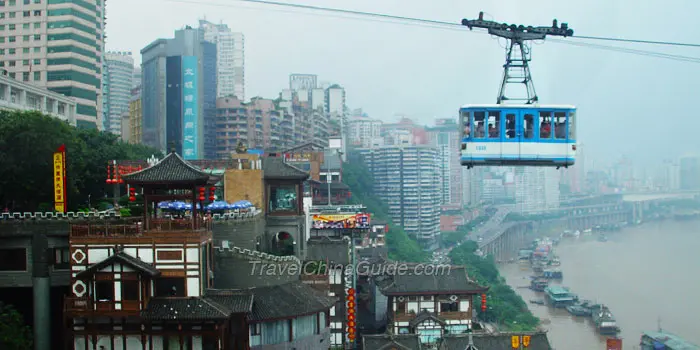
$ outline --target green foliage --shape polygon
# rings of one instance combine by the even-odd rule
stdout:
[[[127,208],[120,208],[120,215],[123,217],[130,217],[132,216],[131,211],[131,209]]]
[[[392,260],[408,262],[425,262],[428,258],[428,254],[423,251],[418,243],[407,235],[400,226],[394,224],[388,214],[388,206],[379,198],[373,193],[374,180],[360,156],[351,154],[347,162],[343,163],[343,182],[349,186],[352,195],[350,202],[354,204],[361,204],[367,207],[367,211],[372,214],[372,219],[387,222],[389,225],[389,231],[386,235],[386,239],[389,250],[389,256]]]
[[[33,339],[31,328],[25,324],[23,317],[13,306],[0,303],[0,349],[7,350],[28,350],[32,349]]]
[[[116,135],[95,130],[77,129],[58,119],[32,111],[0,111],[0,159],[3,165],[0,171],[0,205],[9,207],[14,211],[36,212],[40,207],[46,208],[45,203],[53,203],[53,162],[52,155],[60,145],[65,144],[67,151],[67,199],[68,211],[87,206],[89,196],[93,199],[102,198],[113,190],[105,184],[107,163],[111,159],[146,159],[152,155],[161,156],[160,152],[142,145],[134,145],[121,142]]]
[[[533,331],[540,321],[532,315],[524,301],[502,278],[492,257],[483,258],[474,254],[478,248],[478,244],[472,241],[468,241],[450,251],[450,257],[454,264],[466,266],[469,276],[480,284],[490,287],[487,293],[487,303],[488,309],[485,315],[480,310],[480,300],[474,301],[478,304],[479,316],[483,319],[500,324],[510,331]]]

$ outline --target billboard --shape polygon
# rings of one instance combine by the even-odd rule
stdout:
[[[317,214],[312,216],[312,229],[370,229],[370,214]]]
[[[606,349],[609,350],[622,350],[622,339],[608,338],[606,343],[607,343]]]
[[[198,58],[195,56],[182,56],[182,68],[183,72],[182,76],[183,120],[183,158],[187,160],[200,159],[199,148],[199,142],[198,138],[199,132],[198,117],[198,88],[197,84],[198,74]]]
[[[66,172],[65,155],[66,157],[65,145],[61,145],[53,155],[53,168],[54,190],[54,208],[56,212],[66,212]]]

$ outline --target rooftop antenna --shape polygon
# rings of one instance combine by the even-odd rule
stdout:
[[[526,41],[543,40],[549,35],[566,37],[573,36],[573,30],[569,28],[567,23],[562,23],[558,27],[558,20],[554,19],[551,27],[543,26],[538,27],[501,23],[483,19],[484,12],[480,12],[477,20],[462,19],[461,24],[471,29],[478,28],[487,29],[489,34],[506,39],[508,43],[506,47],[506,61],[497,103],[501,104],[505,101],[523,101],[527,104],[533,104],[538,102],[538,97],[535,90],[529,66],[530,56],[530,47],[526,45]],[[506,84],[524,84],[527,92],[527,97],[510,98],[505,96]]]

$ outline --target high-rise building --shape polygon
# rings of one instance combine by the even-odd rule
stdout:
[[[131,52],[107,52],[105,56],[105,90],[104,99],[106,120],[104,122],[105,130],[117,135],[121,133],[121,120],[124,113],[128,111],[133,83],[134,61]]]
[[[684,156],[679,159],[680,186],[678,187],[682,190],[696,190],[700,189],[700,157],[694,156]]]
[[[233,32],[226,24],[215,24],[201,19],[199,23],[205,40],[217,45],[217,97],[234,96],[243,101],[245,100],[245,60],[244,53],[245,49],[244,34],[237,32]]]
[[[134,144],[141,143],[142,138],[143,126],[142,122],[143,118],[141,100],[142,102],[141,94],[141,90],[140,86],[138,86],[131,90],[131,97],[129,105],[129,130],[130,134],[129,138],[129,142]]]
[[[381,136],[381,129],[382,123],[380,120],[374,119],[364,116],[355,116],[350,119],[348,125],[348,137],[351,145],[356,147],[365,148],[371,148]]]
[[[515,191],[516,211],[523,214],[537,214],[546,212],[546,211],[559,208],[560,192],[559,186],[560,182],[560,173],[557,169],[544,167],[515,167]]]
[[[346,96],[345,89],[337,84],[333,84],[325,90],[325,110],[330,120],[332,132],[337,135],[341,136],[342,142],[341,156],[345,162],[347,152],[346,147],[348,143],[347,140],[347,125],[348,123],[346,109]]]
[[[456,119],[436,119],[435,126],[426,129],[430,146],[434,147],[438,152],[438,166],[440,174],[441,192],[441,205],[462,206],[462,167],[460,163],[460,135]]]
[[[0,33],[0,70],[5,70],[10,78],[40,86],[67,96],[74,97],[77,103],[76,112],[76,123],[78,127],[102,129],[101,85],[102,77],[102,54],[104,46],[104,1],[70,1],[4,0],[0,9],[0,26],[5,27]]]
[[[174,39],[158,39],[141,50],[142,58],[142,88],[143,136],[142,143],[166,151],[172,147],[186,159],[214,159],[216,155],[216,136],[215,132],[216,112],[216,45],[204,40],[200,30],[188,26],[181,30],[176,30]]]
[[[135,66],[133,72],[132,77],[132,89],[140,86],[142,78],[141,67],[137,66]]]
[[[371,149],[364,149],[360,151],[375,181],[375,193],[388,204],[390,215],[394,223],[400,225],[408,235],[415,237],[425,250],[437,249],[440,230],[440,188],[439,169],[435,163],[439,153],[434,148],[422,145],[409,145],[407,146],[387,146]]]

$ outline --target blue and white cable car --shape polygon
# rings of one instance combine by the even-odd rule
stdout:
[[[576,144],[576,110],[575,106],[557,105],[468,105],[460,108],[461,164],[470,168],[474,166],[538,166],[567,167],[575,164]]]

